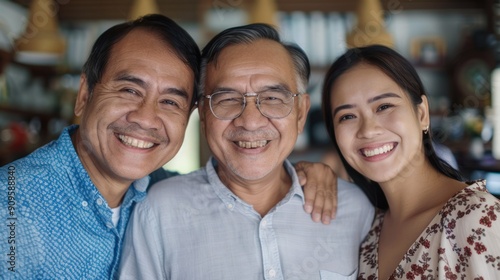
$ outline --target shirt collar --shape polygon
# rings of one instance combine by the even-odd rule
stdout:
[[[286,160],[284,163],[284,165],[288,174],[291,175],[292,179],[292,185],[290,190],[286,197],[282,200],[283,202],[288,201],[291,197],[295,196],[299,197],[302,201],[303,205],[305,202],[303,189],[299,182],[297,174],[295,168],[290,161]]]
[[[57,142],[60,147],[58,147],[58,152],[62,163],[67,162],[70,164],[66,164],[66,172],[71,183],[70,185],[74,187],[74,191],[81,194],[85,200],[92,201],[98,192],[95,186],[92,182],[77,153],[71,139],[71,135],[76,132],[79,126],[77,125],[72,125],[65,128],[61,134]]]
[[[70,164],[66,167],[68,176],[72,182],[72,185],[76,187],[75,191],[80,192],[86,200],[91,201],[99,197],[104,199],[92,181],[88,173],[81,162],[71,140],[71,136],[80,127],[77,125],[72,125],[65,128],[59,137],[58,142],[61,146],[59,150],[60,157],[64,160],[61,162],[69,162]],[[132,183],[133,189],[129,188],[123,201],[123,205],[127,206],[135,201],[142,200],[144,197],[150,180],[149,175],[145,177],[137,180]]]
[[[146,191],[150,180],[149,176],[146,176],[133,182],[132,184],[133,188],[129,188],[125,195],[122,205],[121,204],[122,208],[127,208],[131,206],[134,202],[140,201],[144,199],[146,195]]]

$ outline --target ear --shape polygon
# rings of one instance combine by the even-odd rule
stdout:
[[[422,101],[421,103],[417,105],[417,114],[420,122],[421,130],[425,130],[430,125],[429,106],[427,96],[423,95],[421,95]]]
[[[87,82],[86,80],[86,76],[82,74],[80,78],[80,87],[77,96],[74,109],[74,112],[77,117],[79,117],[82,115],[85,108],[90,97],[90,93],[88,90]]]
[[[299,101],[298,108],[297,120],[298,132],[299,134],[303,132],[307,119],[309,110],[310,110],[310,98],[309,94],[305,93],[297,97]]]

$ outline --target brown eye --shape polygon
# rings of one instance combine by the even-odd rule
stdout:
[[[140,93],[134,89],[130,88],[125,88],[120,91],[135,95],[140,96]]]
[[[356,117],[353,115],[343,115],[339,118],[339,122],[347,120],[353,119]]]
[[[382,111],[390,108],[394,106],[390,104],[384,104],[380,106],[379,106],[377,110],[378,111]]]

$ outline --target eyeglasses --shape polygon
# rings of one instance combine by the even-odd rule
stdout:
[[[283,89],[266,89],[259,92],[251,92],[243,93],[236,91],[221,91],[205,96],[209,101],[211,111],[216,118],[224,120],[232,120],[240,116],[243,112],[247,103],[247,97],[256,97],[255,103],[261,114],[267,118],[276,119],[284,118],[289,115],[293,108],[293,103],[294,97],[299,96],[300,93],[295,94]]]

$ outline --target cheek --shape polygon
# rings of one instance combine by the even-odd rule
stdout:
[[[406,136],[412,138],[415,136],[415,133],[419,133],[420,129],[418,123],[414,120],[416,120],[415,116],[406,114],[400,114],[392,117],[392,118],[385,121],[387,128],[401,135],[401,137]]]
[[[352,143],[353,139],[353,128],[345,125],[334,125],[334,128],[335,138],[339,147],[341,150],[345,150],[350,143]]]
[[[344,140],[342,139],[337,138],[337,143],[339,151],[339,155],[340,154],[345,158],[347,159],[349,157],[348,153],[349,149],[346,145],[346,141],[342,141]]]
[[[93,112],[89,112],[85,120],[82,121],[82,125],[86,126],[88,129],[96,131],[96,133],[101,134],[105,134],[111,124],[122,124],[126,122],[127,111],[121,110],[117,110],[101,109],[97,108]]]
[[[132,110],[133,106],[124,102],[122,102],[118,99],[94,99],[92,103],[88,104],[83,112],[82,118],[93,120],[97,122],[106,121],[112,122],[122,116],[125,116],[128,112]]]
[[[214,120],[211,120],[207,119],[208,122],[206,128],[206,138],[208,139],[212,139],[216,140],[220,138],[224,138],[224,136],[226,125],[225,125]]]
[[[225,127],[228,125],[225,123],[229,123],[231,121],[224,121],[217,118],[216,118],[208,108],[204,108],[200,113],[200,120],[202,123],[202,127],[203,125],[206,134],[210,134],[214,131],[219,131],[221,127]]]
[[[183,136],[187,127],[189,119],[189,116],[186,114],[167,114],[169,113],[161,115],[160,117],[163,124],[168,133],[173,134],[169,137],[182,136]]]
[[[226,121],[220,120],[214,117],[208,117],[206,120],[206,127],[205,135],[208,143],[210,147],[216,149],[216,148],[224,150],[228,143],[226,139],[230,139],[228,135],[233,133],[235,127],[231,125],[231,121]]]

